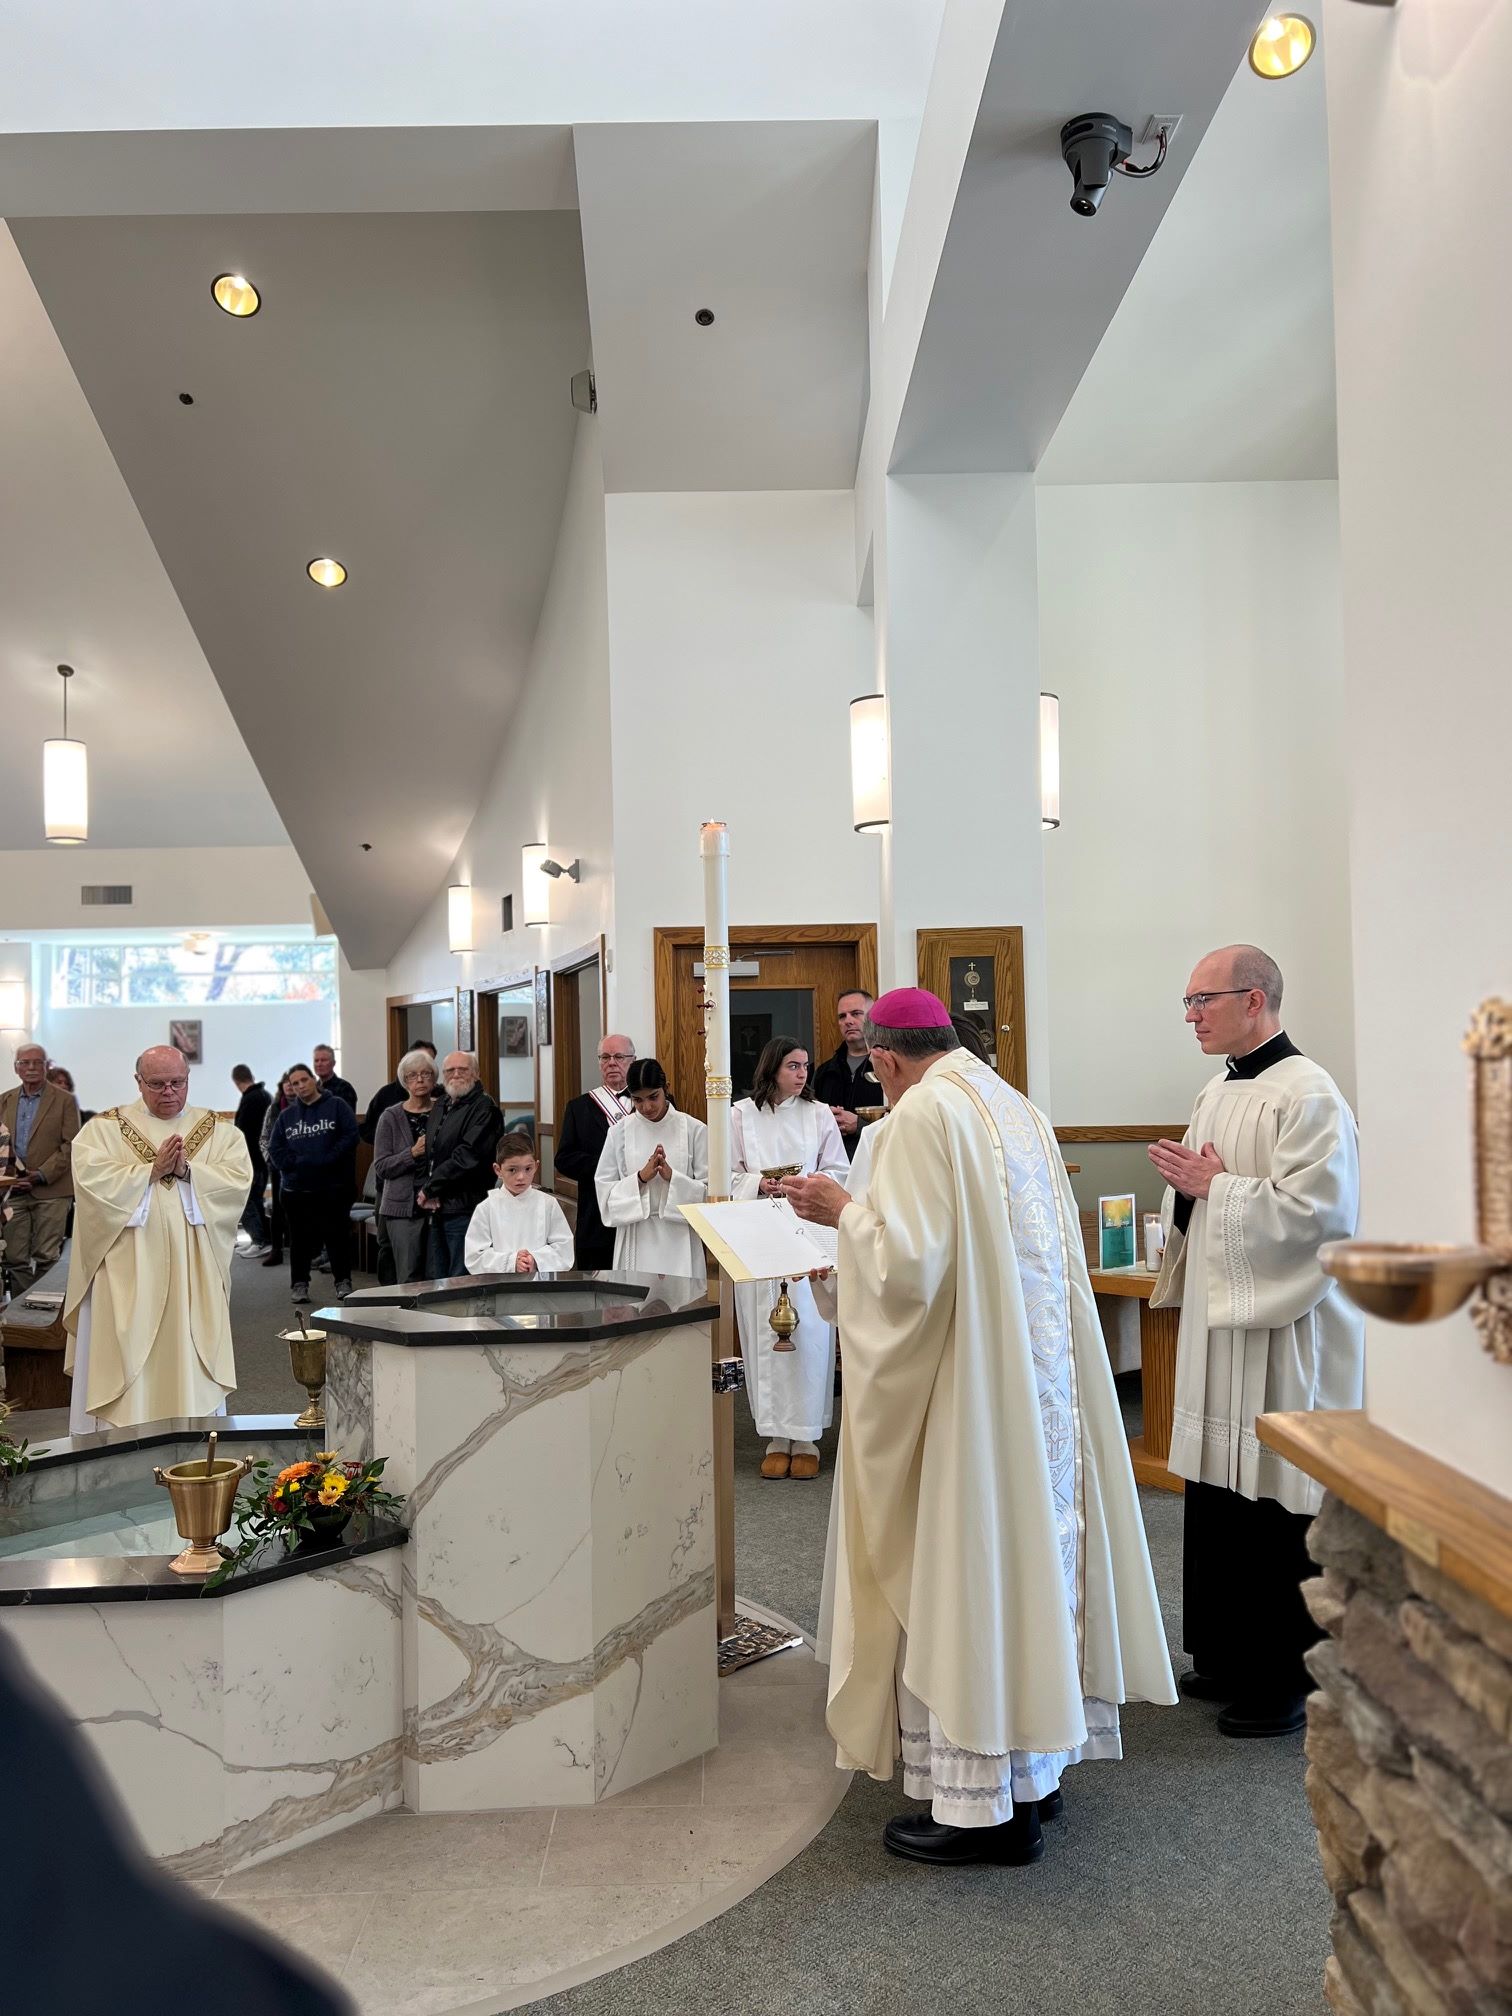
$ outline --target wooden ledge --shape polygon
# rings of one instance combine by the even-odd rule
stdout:
[[[1260,1441],[1315,1478],[1410,1552],[1512,1618],[1512,1501],[1370,1422],[1364,1411],[1324,1411],[1262,1415],[1256,1423]]]

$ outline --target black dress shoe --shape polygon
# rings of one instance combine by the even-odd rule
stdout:
[[[1058,1788],[1044,1798],[1038,1801],[1037,1807],[1039,1819],[1043,1823],[1059,1818],[1064,1811],[1064,1802],[1062,1792]]]
[[[1188,1698],[1209,1702],[1228,1703],[1235,1699],[1238,1689],[1229,1683],[1194,1670],[1180,1676],[1178,1683],[1180,1693]]]
[[[1293,1694],[1237,1700],[1221,1711],[1217,1719],[1219,1733],[1231,1738],[1266,1738],[1290,1735],[1304,1729],[1306,1721],[1305,1695]]]
[[[272,1268],[282,1266],[284,1262],[284,1257],[281,1251],[274,1249],[269,1254],[261,1263],[264,1267]]]
[[[1036,1803],[1015,1804],[1013,1819],[998,1826],[964,1829],[935,1821],[927,1811],[901,1815],[888,1822],[884,1830],[884,1847],[895,1856],[941,1866],[957,1867],[984,1864],[1022,1866],[1039,1860],[1045,1850]]]

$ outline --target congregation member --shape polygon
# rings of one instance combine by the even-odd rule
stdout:
[[[1275,961],[1253,945],[1232,945],[1202,958],[1189,979],[1183,1008],[1202,1051],[1227,1063],[1201,1090],[1183,1142],[1157,1141],[1148,1154],[1168,1186],[1169,1239],[1151,1307],[1180,1306],[1170,1470],[1184,1479],[1183,1641],[1194,1666],[1181,1685],[1194,1698],[1222,1702],[1217,1727],[1228,1737],[1271,1737],[1301,1728],[1310,1684],[1302,1659],[1318,1636],[1299,1589],[1312,1574],[1306,1531],[1323,1498],[1321,1485],[1257,1441],[1257,1415],[1363,1405],[1364,1319],[1317,1260],[1322,1244],[1355,1235],[1359,1192],[1357,1129],[1350,1107],[1333,1079],[1290,1040],[1281,1026],[1282,975]]]
[[[262,1141],[264,1126],[272,1105],[272,1096],[245,1064],[234,1067],[231,1076],[239,1096],[234,1123],[246,1142],[252,1165],[252,1180],[246,1207],[241,1222],[250,1239],[248,1258],[264,1258],[271,1252],[265,1204],[268,1172]]]
[[[13,1054],[18,1083],[0,1096],[0,1128],[7,1134],[11,1168],[17,1179],[4,1194],[11,1213],[5,1227],[5,1260],[13,1279],[28,1273],[33,1281],[56,1263],[62,1248],[74,1193],[71,1170],[72,1146],[81,1126],[77,1099],[48,1080],[46,1051],[40,1044],[26,1043]]]
[[[475,1055],[457,1050],[444,1058],[442,1074],[444,1094],[427,1128],[427,1168],[417,1202],[429,1215],[427,1275],[431,1278],[451,1278],[465,1274],[465,1238],[473,1213],[492,1186],[494,1152],[503,1128],[498,1107],[479,1082]]]
[[[576,1183],[577,1199],[574,1236],[575,1266],[581,1270],[607,1269],[614,1264],[615,1232],[601,1221],[595,1177],[608,1135],[633,1108],[625,1089],[627,1074],[635,1056],[634,1044],[625,1035],[613,1034],[604,1036],[596,1053],[602,1084],[566,1103],[554,1158],[554,1170]]]
[[[145,1050],[136,1063],[137,1100],[99,1114],[82,1129],[72,1147],[76,1216],[64,1310],[68,1342],[64,1366],[73,1378],[70,1434],[222,1412],[236,1379],[229,1308],[231,1256],[252,1173],[246,1141],[231,1121],[188,1104],[189,1068],[180,1050],[165,1046]]]
[[[836,1292],[847,1353],[827,1713],[840,1767],[888,1781],[901,1754],[906,1793],[931,1805],[888,1822],[883,1843],[894,1854],[937,1865],[1033,1863],[1045,1852],[1041,1823],[1061,1811],[1061,1777],[1073,1763],[1122,1756],[1118,1708],[1129,1699],[1173,1704],[1176,1695],[1133,1474],[1064,1164],[1045,1118],[960,1043],[943,1003],[922,989],[888,992],[871,1006],[864,1034],[891,1112],[877,1142],[864,1203],[825,1174],[789,1180],[784,1189],[801,1217],[837,1228]]]
[[[778,1282],[745,1283],[736,1288],[736,1304],[749,1401],[757,1429],[767,1444],[760,1470],[763,1479],[813,1480],[820,1470],[819,1437],[832,1421],[835,1353],[834,1329],[821,1315],[807,1280],[789,1282],[788,1295],[798,1320],[792,1339],[784,1344],[771,1329],[769,1318],[781,1290]],[[733,1192],[737,1199],[782,1196],[781,1180],[762,1172],[790,1167],[805,1176],[820,1172],[844,1180],[850,1165],[834,1116],[813,1097],[807,1049],[789,1037],[776,1036],[763,1047],[755,1070],[752,1094],[732,1107]]]
[[[280,1112],[269,1136],[268,1160],[281,1176],[289,1243],[291,1292],[295,1302],[309,1302],[311,1269],[317,1254],[323,1250],[328,1255],[338,1301],[351,1293],[350,1164],[358,1133],[355,1112],[345,1099],[326,1091],[310,1067],[299,1063],[290,1069],[287,1082],[293,1103]]]
[[[864,989],[852,989],[838,996],[836,1012],[841,1042],[835,1053],[818,1067],[814,1077],[815,1099],[828,1106],[835,1120],[849,1158],[854,1159],[866,1123],[859,1118],[858,1108],[881,1108],[884,1099],[864,1043],[864,1022],[874,997]]]
[[[671,1104],[665,1070],[655,1058],[631,1062],[625,1085],[634,1111],[608,1130],[595,1179],[601,1221],[614,1231],[613,1267],[704,1281],[708,1272],[705,1248],[677,1207],[706,1200],[708,1183],[707,1126]]]
[[[369,1102],[359,1126],[359,1139],[376,1147],[376,1129],[382,1114],[391,1106],[402,1103],[409,1095],[397,1071],[394,1080],[379,1088]],[[410,1056],[417,1050],[427,1053],[434,1065],[437,1058],[437,1047],[427,1039],[417,1038],[405,1055]]]
[[[271,1204],[269,1237],[271,1250],[261,1263],[265,1268],[282,1266],[287,1238],[286,1216],[283,1204],[281,1172],[268,1161],[268,1151],[272,1130],[279,1116],[293,1101],[286,1071],[281,1077],[264,1118],[260,1134],[260,1143],[264,1161],[268,1163]]]
[[[389,1248],[394,1282],[405,1283],[425,1278],[427,1218],[416,1201],[427,1165],[427,1132],[436,1097],[437,1071],[432,1046],[416,1045],[401,1059],[395,1076],[404,1093],[400,1104],[388,1103],[380,1117],[374,1143],[373,1170],[379,1187],[377,1221],[383,1229],[379,1246]]]
[[[355,1088],[335,1072],[335,1052],[329,1044],[316,1045],[311,1058],[314,1073],[323,1091],[344,1100],[355,1112],[359,1103]]]
[[[465,1268],[468,1274],[558,1274],[573,1269],[573,1234],[558,1199],[535,1187],[540,1166],[530,1137],[518,1131],[502,1135],[495,1149],[494,1171],[498,1184],[477,1206],[467,1228],[464,1249]]]
[[[75,1080],[70,1070],[55,1061],[49,1061],[46,1073],[48,1082],[72,1097],[77,1097]],[[96,1116],[92,1110],[83,1109],[81,1104],[80,1109],[80,1125]]]

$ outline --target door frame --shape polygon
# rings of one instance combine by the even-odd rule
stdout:
[[[399,1061],[405,1053],[401,1039],[401,1011],[412,1006],[450,1003],[455,1010],[457,1006],[457,990],[453,988],[386,997],[386,1014],[389,1080],[393,1080]]]
[[[498,1052],[498,1011],[492,1010],[485,1019],[482,1005],[485,997],[495,997],[502,992],[528,988],[532,997],[529,1014],[532,1036],[532,1059],[534,1071],[533,1099],[538,1137],[540,1125],[540,1046],[534,1037],[534,992],[537,968],[533,965],[511,972],[490,976],[477,982],[474,988],[477,1053],[480,1080],[488,1087],[497,1082]]]
[[[758,949],[762,946],[827,946],[852,947],[856,953],[857,985],[875,997],[878,990],[878,928],[876,924],[791,925],[782,927],[730,926],[729,939],[732,956],[738,948]],[[675,1045],[676,1018],[675,999],[677,951],[705,945],[704,925],[680,927],[656,927],[653,932],[654,989],[656,1054],[668,1067]]]
[[[598,961],[601,1028],[608,1032],[606,937],[600,933],[596,939],[550,962],[551,987],[553,1130],[558,1126],[569,1096],[570,1062],[578,1054],[580,1029],[576,990],[561,983]],[[564,1013],[565,1004],[571,1002],[570,1012]],[[539,1083],[538,1079],[538,1120],[539,1124]]]

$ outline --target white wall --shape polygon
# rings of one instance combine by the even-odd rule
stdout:
[[[1167,1123],[1188,1115],[1196,1087],[1211,1070],[1183,1023],[1179,996],[1200,954],[1235,939],[1259,942],[1280,961],[1287,983],[1284,1018],[1295,1041],[1354,1091],[1336,485],[1299,483],[1044,487],[1038,493],[1042,685],[1061,694],[1061,827],[1045,840],[1054,1119],[1060,1124]]]
[[[111,850],[92,847],[56,847],[0,852],[0,933],[69,929],[118,930],[127,938],[137,929],[205,929],[240,925],[311,924],[311,883],[292,846],[204,848],[187,845],[171,848]],[[116,908],[84,907],[79,900],[80,886],[131,884],[134,903]]]
[[[244,1062],[273,1090],[281,1073],[295,1062],[308,1062],[315,1044],[332,1039],[334,1016],[332,1004],[301,1002],[251,1005],[214,1003],[181,1008],[163,1006],[39,1008],[35,1038],[46,1047],[50,1058],[71,1070],[82,1107],[96,1111],[137,1097],[132,1075],[135,1058],[147,1047],[168,1042],[170,1019],[198,1019],[202,1024],[203,1062],[191,1069],[191,1102],[221,1110],[235,1107],[237,1095],[229,1077],[233,1066]],[[5,1084],[10,1082],[8,1056],[0,1060]],[[360,1095],[372,1088],[358,1085]]]
[[[722,818],[730,828],[730,916],[733,924],[875,922],[878,912],[878,844],[850,827],[848,704],[871,687],[870,618],[855,606],[853,499],[850,492],[619,494],[607,499],[609,612],[615,806],[615,954],[610,1021],[648,1050],[654,1029],[653,928],[702,922],[700,822]]]
[[[1498,130],[1512,67],[1512,0],[1389,11],[1330,3],[1326,11],[1354,928],[1366,1237],[1457,1242],[1474,1237],[1463,1030],[1484,996],[1512,997],[1512,852],[1508,822],[1512,687],[1508,672],[1505,466],[1512,448],[1512,380],[1507,367],[1507,330],[1512,321],[1512,236],[1488,225],[1470,136]],[[1370,1326],[1366,1406],[1378,1424],[1512,1497],[1512,1369],[1491,1361],[1464,1313],[1428,1329]]]

